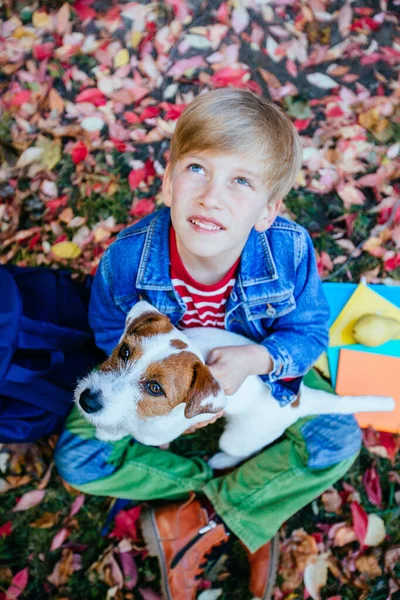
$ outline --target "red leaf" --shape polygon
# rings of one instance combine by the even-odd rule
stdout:
[[[73,3],[72,7],[77,14],[80,19],[83,20],[96,17],[97,15],[96,11],[88,6],[87,6],[85,2],[81,1],[79,1],[74,4]]]
[[[10,535],[12,532],[12,523],[13,522],[9,521],[0,527],[0,537],[5,536],[5,537]]]
[[[135,124],[140,122],[141,121],[138,115],[135,113],[131,111],[128,111],[123,114],[123,115],[126,121],[131,124]]]
[[[155,170],[153,161],[151,159],[147,159],[145,163],[146,179],[155,175],[156,175],[156,171]]]
[[[37,232],[31,239],[29,242],[28,247],[31,251],[33,249],[36,244],[41,238],[41,233],[39,232]]]
[[[353,22],[353,23],[350,27],[351,32],[352,31],[361,31],[366,30],[373,31],[377,30],[380,26],[380,24],[376,22],[373,18],[366,16]]]
[[[155,203],[153,199],[142,199],[138,201],[134,201],[130,210],[129,214],[136,217],[142,217],[146,215],[150,214],[154,211],[155,207]]]
[[[73,146],[71,154],[72,159],[74,164],[77,164],[81,162],[86,158],[88,154],[88,150],[84,142],[80,140]]]
[[[364,541],[366,536],[368,524],[368,515],[358,502],[352,502],[350,506],[353,522],[353,528],[356,536],[362,546],[364,545]]]
[[[27,586],[28,580],[29,571],[27,566],[19,572],[13,577],[11,584],[6,592],[6,596],[7,600],[13,600],[17,599]]]
[[[138,536],[136,524],[139,518],[142,509],[142,505],[138,505],[126,511],[122,510],[116,515],[115,520],[115,527],[109,536],[114,536],[119,539],[126,538],[132,539],[133,541],[137,540]]]
[[[165,106],[162,107],[166,110],[164,117],[165,120],[175,120],[179,118],[179,117],[185,109],[187,105],[186,104],[172,105],[168,105],[168,103],[163,103]]]
[[[294,123],[294,127],[295,125],[297,131],[300,132],[306,129],[309,125],[312,119],[295,119]]]
[[[382,492],[380,482],[380,478],[378,473],[374,467],[370,467],[372,468],[366,470],[362,479],[363,484],[367,493],[368,498],[370,502],[379,508],[382,508]]]
[[[64,195],[64,196],[46,201],[46,206],[50,211],[54,211],[58,209],[59,208],[64,207],[68,204],[67,203],[68,200],[66,195]]]
[[[75,100],[77,103],[82,102],[87,102],[91,103],[96,106],[101,106],[105,105],[107,101],[106,98],[101,91],[97,88],[87,88],[77,95]]]
[[[46,42],[48,43],[40,44],[34,47],[33,52],[34,57],[39,61],[42,61],[51,57],[52,57],[54,49],[54,43],[50,42]]]
[[[118,140],[114,138],[110,138],[114,145],[115,149],[119,152],[125,152],[126,150],[126,143],[120,140]]]
[[[19,106],[27,102],[31,99],[31,94],[32,94],[30,90],[23,90],[13,95],[11,102],[12,107],[13,106]]]
[[[144,121],[146,119],[153,118],[159,115],[160,111],[160,107],[156,106],[148,106],[146,107],[145,107],[140,116],[140,121]]]
[[[399,449],[399,443],[393,434],[388,432],[380,432],[371,428],[362,431],[364,446],[372,452],[380,455],[380,456],[384,455],[379,451],[383,449],[387,455],[386,457],[393,462]],[[377,449],[376,453],[373,449]]]
[[[384,262],[384,269],[389,272],[394,270],[399,267],[400,267],[400,253]]]
[[[143,167],[137,170],[132,170],[129,174],[128,179],[131,190],[133,190],[137,188],[140,182],[142,182],[146,177],[146,169],[147,168]]]

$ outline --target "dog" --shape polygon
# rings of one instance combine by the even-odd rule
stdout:
[[[144,300],[134,305],[127,316],[125,330],[112,354],[99,368],[79,381],[73,398],[80,412],[95,428],[97,438],[105,441],[116,441],[128,435],[145,445],[159,446],[171,442],[192,425],[211,419],[216,412],[225,411],[227,423],[219,442],[220,451],[208,461],[213,469],[233,467],[256,453],[282,435],[286,429],[300,418],[310,415],[341,413],[346,414],[370,411],[392,411],[395,405],[393,398],[377,396],[342,397],[301,385],[299,402],[281,407],[258,376],[248,376],[236,393],[230,396],[224,394],[221,384],[214,378],[206,364],[208,354],[215,347],[249,344],[253,342],[241,335],[220,329],[202,327],[180,330],[173,326],[168,318]]]

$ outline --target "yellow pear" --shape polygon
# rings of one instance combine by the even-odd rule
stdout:
[[[353,333],[354,337],[358,343],[371,347],[378,346],[392,340],[400,339],[400,322],[395,319],[374,314],[366,314],[359,318],[356,322],[353,328]]]

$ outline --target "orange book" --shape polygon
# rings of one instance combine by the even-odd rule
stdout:
[[[377,430],[400,434],[400,358],[356,351],[349,349],[341,349],[339,357],[339,363],[336,388],[336,392],[340,395],[369,395],[390,396],[396,401],[396,408],[391,412],[373,412],[357,413],[355,416],[360,426],[364,428],[371,426]]]

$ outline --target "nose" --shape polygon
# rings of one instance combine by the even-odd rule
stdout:
[[[223,207],[224,203],[224,191],[222,185],[215,181],[209,181],[203,189],[199,199],[200,203],[204,206],[208,208],[215,208],[219,209]]]
[[[88,413],[94,413],[99,411],[103,406],[101,399],[101,395],[99,391],[93,391],[88,388],[81,393],[79,399],[79,403],[83,410]]]

